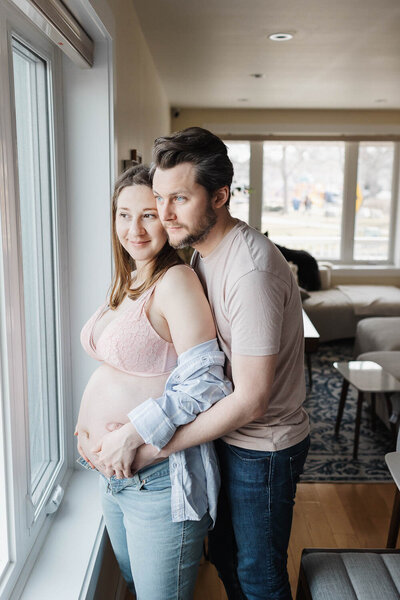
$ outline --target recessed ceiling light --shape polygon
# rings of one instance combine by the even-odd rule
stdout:
[[[278,33],[270,34],[268,37],[270,40],[279,42],[282,41],[287,41],[293,38],[293,35],[289,33],[283,33],[282,32]]]
[[[254,73],[249,75],[254,78],[259,79],[264,77],[264,73]]]
[[[239,98],[238,101],[241,102],[248,102],[248,98]]]
[[[377,99],[376,98],[375,103],[386,103],[387,101],[387,99],[383,98],[379,98],[381,99]]]

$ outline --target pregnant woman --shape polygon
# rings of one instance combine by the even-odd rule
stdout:
[[[201,285],[191,268],[183,264],[176,251],[169,246],[166,234],[159,220],[148,169],[141,165],[125,171],[116,183],[112,203],[112,232],[115,272],[108,303],[100,307],[83,328],[80,339],[89,355],[102,362],[92,375],[83,394],[76,430],[81,465],[99,470],[103,511],[109,536],[123,575],[131,591],[135,589],[138,600],[188,600],[192,598],[204,536],[214,520],[219,483],[218,468],[212,444],[191,448],[145,468],[132,476],[129,467],[112,475],[102,467],[97,452],[112,423],[122,425],[129,423],[128,413],[146,401],[160,414],[160,429],[167,428],[162,407],[174,405],[175,423],[168,421],[165,443],[171,438],[177,426],[193,420],[196,415],[230,392],[230,385],[223,375],[224,354],[217,347],[213,319]]]

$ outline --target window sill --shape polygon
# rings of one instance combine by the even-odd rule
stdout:
[[[21,595],[19,600],[90,600],[94,596],[102,555],[105,529],[98,494],[98,480],[95,475],[87,472],[74,471],[69,482],[63,501],[55,516],[47,537],[39,554]]]
[[[379,265],[363,264],[365,265],[356,264],[344,265],[334,264],[332,267],[332,274],[336,275],[351,275],[356,278],[357,276],[364,277],[370,275],[378,277],[400,277],[400,267],[389,265]]]

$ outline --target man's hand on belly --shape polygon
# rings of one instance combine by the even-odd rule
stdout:
[[[103,471],[107,477],[111,477],[115,473],[117,479],[132,477],[131,466],[134,460],[137,448],[144,443],[144,440],[140,437],[132,423],[130,422],[105,435],[95,447],[91,451],[98,456],[99,463]]]
[[[131,466],[131,470],[133,474],[137,473],[137,472],[145,467],[157,462],[164,460],[166,456],[162,456],[160,450],[159,450],[150,444],[142,444],[137,450],[134,460],[133,464]]]

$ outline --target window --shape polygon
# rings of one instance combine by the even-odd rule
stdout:
[[[235,172],[233,191],[239,186],[241,190],[237,203],[231,202],[231,212],[234,217],[241,218],[268,235],[277,244],[295,249],[305,249],[318,259],[333,261],[337,263],[374,264],[393,264],[396,231],[394,226],[397,208],[397,193],[399,172],[397,142],[349,142],[329,140],[307,141],[289,141],[265,141],[262,145],[262,169],[258,167],[259,156],[253,153],[258,143],[226,141]],[[260,204],[251,209],[247,201]]]
[[[53,251],[55,244],[53,228],[54,175],[52,165],[52,132],[50,95],[51,75],[48,62],[32,51],[17,39],[12,41],[18,169],[19,203],[24,299],[27,396],[29,423],[30,493],[33,506],[37,506],[52,477],[60,457],[59,446],[57,365],[56,344],[54,272]]]
[[[344,144],[332,142],[290,142],[286,144],[278,142],[265,142],[264,149],[263,195],[262,231],[268,231],[270,238],[280,245],[295,249],[306,249],[317,258],[340,259],[340,244],[342,209],[342,199],[344,167]]]
[[[234,176],[232,184],[232,190],[230,204],[230,211],[233,217],[243,220],[247,220],[249,212],[249,189],[250,167],[250,142],[227,142],[228,152],[229,157],[234,167]]]
[[[354,256],[355,260],[381,261],[389,259],[390,255],[389,239],[390,235],[390,218],[392,210],[392,193],[394,166],[394,143],[367,143],[363,142],[359,145],[357,191],[355,213],[355,225]]]
[[[57,218],[61,187],[56,135],[59,128],[59,97],[55,80],[59,59],[57,49],[23,19],[4,4],[0,2],[0,34],[8,53],[0,57],[2,81],[9,82],[3,86],[0,121],[0,140],[10,142],[1,148],[0,169],[7,174],[4,187],[0,192],[1,209],[0,320],[1,345],[0,384],[1,413],[0,422],[0,528],[0,598],[8,598],[46,521],[47,506],[66,472],[66,427],[63,390],[65,385],[59,290],[63,289],[59,264],[60,253],[66,250],[60,246],[59,236],[62,226]]]

